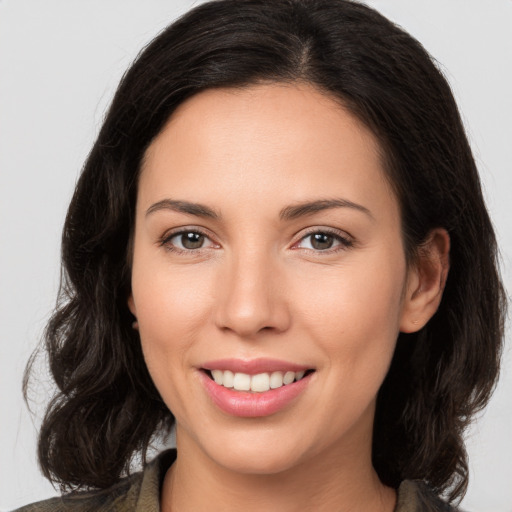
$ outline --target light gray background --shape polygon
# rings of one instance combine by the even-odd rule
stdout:
[[[24,365],[39,338],[55,299],[59,275],[59,237],[65,213],[78,172],[94,139],[119,78],[142,46],[178,15],[197,3],[187,0],[0,0],[0,394],[0,509],[4,511],[57,493],[39,474],[35,457],[36,430],[42,411],[41,403],[49,387],[42,384],[35,391],[34,416],[28,413],[22,399],[20,387]],[[416,36],[442,65],[458,99],[480,169],[488,205],[495,222],[503,255],[504,275],[509,294],[512,290],[512,171],[512,0],[373,0],[368,2]],[[483,512],[512,512],[512,359],[509,327],[502,377],[491,404],[467,435],[471,474],[470,488],[463,504],[465,510]]]

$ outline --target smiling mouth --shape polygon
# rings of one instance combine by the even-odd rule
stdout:
[[[263,393],[273,389],[277,389],[299,381],[316,370],[313,369],[304,370],[298,371],[282,371],[266,372],[253,375],[240,372],[235,373],[229,370],[212,369],[214,370],[202,369],[216,384],[225,388],[237,391],[241,391],[259,393]]]

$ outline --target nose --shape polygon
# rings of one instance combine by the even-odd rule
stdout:
[[[220,277],[218,298],[216,302],[216,321],[218,328],[235,333],[242,338],[253,338],[264,331],[280,333],[285,331],[289,328],[291,319],[288,304],[286,297],[287,292],[283,270],[279,266],[278,262],[272,260],[267,254],[244,253],[233,257],[231,261],[227,262],[224,271]]]

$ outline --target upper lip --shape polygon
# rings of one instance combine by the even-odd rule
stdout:
[[[292,371],[296,372],[301,371],[305,371],[312,368],[309,366],[281,360],[266,358],[260,358],[249,360],[230,358],[205,362],[200,367],[207,370],[229,370],[235,373],[243,373],[251,375],[262,373],[271,373],[277,371]]]

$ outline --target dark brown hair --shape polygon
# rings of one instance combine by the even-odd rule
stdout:
[[[487,403],[497,378],[502,341],[505,298],[498,271],[495,235],[484,203],[475,164],[450,87],[421,44],[371,8],[347,0],[219,0],[200,5],[171,25],[144,49],[123,78],[78,182],[66,219],[62,244],[63,276],[59,300],[45,336],[51,371],[59,391],[49,404],[40,432],[39,461],[46,477],[67,487],[108,487],[126,473],[135,454],[144,454],[152,438],[172,426],[173,416],[162,401],[149,376],[127,304],[130,287],[129,256],[139,169],[144,152],[180,103],[202,90],[217,87],[241,87],[260,82],[307,82],[340,101],[374,132],[381,144],[387,172],[401,206],[404,239],[408,258],[412,258],[433,227],[447,228],[451,238],[451,268],[439,311],[419,333],[400,334],[391,368],[379,393],[373,438],[373,462],[381,481],[396,488],[403,479],[423,479],[437,492],[448,491],[451,499],[462,495],[467,485],[467,464],[462,434],[473,414]]]

